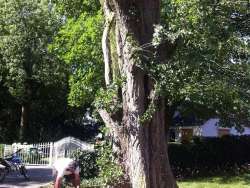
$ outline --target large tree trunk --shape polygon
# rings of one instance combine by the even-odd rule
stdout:
[[[144,54],[143,49],[140,49],[141,46],[146,46],[152,42],[153,30],[154,25],[159,23],[160,4],[158,0],[113,0],[112,2],[107,0],[105,3],[109,3],[109,7],[114,12],[116,25],[116,33],[117,51],[119,59],[118,61],[121,73],[121,75],[125,78],[125,82],[122,87],[123,117],[121,123],[106,114],[100,113],[106,123],[110,126],[114,136],[119,143],[123,159],[123,163],[132,188],[176,188],[177,186],[170,167],[167,151],[167,146],[166,129],[170,118],[167,113],[165,99],[161,97],[156,98],[152,97],[154,92],[154,84],[145,71],[140,68],[140,64],[144,64],[148,63],[141,53]],[[145,112],[149,106],[150,102],[154,104],[156,108],[149,121],[142,122],[141,119]],[[150,47],[145,50],[147,54],[153,48]]]

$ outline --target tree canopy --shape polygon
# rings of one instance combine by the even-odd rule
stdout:
[[[201,119],[208,118],[212,116],[218,116],[228,125],[236,125],[244,124],[248,121],[249,97],[249,30],[249,14],[247,2],[241,1],[223,1],[219,2],[209,1],[188,1],[162,0],[161,11],[161,21],[160,25],[155,26],[155,36],[152,45],[159,45],[169,40],[173,45],[173,52],[164,52],[170,54],[168,58],[160,61],[171,61],[164,65],[155,66],[151,57],[152,64],[142,67],[157,81],[160,92],[167,97],[172,111],[178,110],[187,115],[194,114]],[[101,30],[103,23],[98,2],[89,2],[81,1],[82,8],[78,9],[74,8],[76,14],[71,13],[74,6],[68,6],[68,3],[64,3],[61,10],[68,17],[66,23],[61,30],[56,38],[55,47],[59,56],[72,66],[74,71],[70,79],[71,92],[69,96],[70,103],[74,105],[79,105],[94,100],[97,91],[99,87],[103,86],[103,68],[101,57]],[[102,95],[98,92],[102,99],[108,93]],[[58,48],[64,44],[65,48]],[[76,0],[76,4],[81,3]]]
[[[101,45],[102,26],[103,20],[99,2],[95,0],[89,1],[74,1],[73,6],[70,1],[62,2],[59,5],[59,11],[65,18],[65,24],[61,28],[50,47],[51,51],[57,55],[60,59],[70,66],[70,71],[71,73],[69,79],[70,91],[68,99],[70,104],[76,106],[86,105],[86,104],[90,105],[94,100],[96,92],[103,84],[103,69]]]
[[[246,124],[249,120],[249,56],[250,52],[249,39],[249,5],[247,1],[186,1],[164,0],[162,8],[162,22],[165,29],[162,34],[163,40],[169,40],[176,44],[176,51],[162,74],[165,81],[163,86],[172,103],[182,107],[182,111],[191,111],[207,117],[217,116],[225,120],[227,125],[235,125]]]
[[[47,1],[1,1],[1,19],[0,24],[1,43],[0,43],[2,62],[2,66],[5,66],[6,71],[5,84],[8,88],[11,94],[15,97],[22,103],[30,98],[27,93],[26,85],[29,81],[34,92],[41,83],[46,84],[56,81],[60,82],[63,77],[63,72],[59,70],[64,68],[60,65],[60,61],[56,61],[54,56],[47,51],[47,46],[51,41],[60,23],[53,13],[52,8],[50,9]],[[58,74],[54,72],[58,70]]]
[[[166,133],[172,124],[173,114],[178,111],[187,116],[194,115],[200,120],[215,116],[219,117],[223,125],[240,127],[249,123],[250,117],[250,54],[249,1],[239,0],[232,1],[228,0],[215,1],[207,0],[143,0],[139,1],[129,0],[23,0],[0,0],[0,97],[7,100],[0,102],[0,139],[4,140],[3,133],[13,138],[17,137],[18,123],[36,138],[53,137],[54,133],[48,134],[52,129],[61,131],[74,130],[79,137],[84,137],[85,133],[84,113],[87,108],[96,109],[109,129],[119,160],[123,158],[124,169],[130,179],[132,186],[137,187],[160,184],[166,187],[176,187],[168,162]],[[11,133],[7,130],[12,128],[17,131]],[[146,170],[152,169],[152,173]]]
[[[42,1],[35,1],[31,0],[23,1],[3,1],[0,1],[0,65],[0,85],[1,89],[0,96],[6,100],[1,101],[0,121],[1,133],[1,140],[8,142],[18,139],[18,131],[24,115],[23,109],[28,109],[28,116],[26,115],[28,125],[25,129],[26,133],[24,140],[31,141],[58,139],[64,135],[69,135],[68,130],[71,130],[73,134],[78,137],[85,137],[84,131],[78,132],[84,128],[78,128],[84,123],[76,119],[84,117],[84,110],[81,108],[69,108],[67,100],[68,92],[69,66],[57,57],[57,54],[50,52],[48,45],[52,43],[53,37],[57,34],[58,30],[63,24],[63,18],[58,12],[55,5],[46,0]],[[72,131],[74,126],[77,131]]]

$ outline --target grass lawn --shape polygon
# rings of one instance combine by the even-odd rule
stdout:
[[[178,182],[179,188],[250,188],[250,173],[246,173],[238,176],[231,176],[217,177],[205,178],[201,178],[186,180],[180,181]]]

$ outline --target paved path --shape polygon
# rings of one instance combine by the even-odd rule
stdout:
[[[0,188],[39,188],[39,187],[47,184],[52,181],[52,169],[47,167],[37,166],[29,166],[27,167],[28,171],[28,174],[30,178],[30,180],[28,181],[24,179],[24,177],[15,172],[13,172],[7,176],[6,177],[4,181],[5,182],[0,183]]]

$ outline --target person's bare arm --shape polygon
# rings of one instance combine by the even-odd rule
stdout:
[[[73,181],[75,182],[72,182],[75,188],[80,188],[80,177],[78,173],[75,173]]]
[[[61,188],[62,177],[58,177],[57,176],[56,181],[54,185],[54,188]]]

